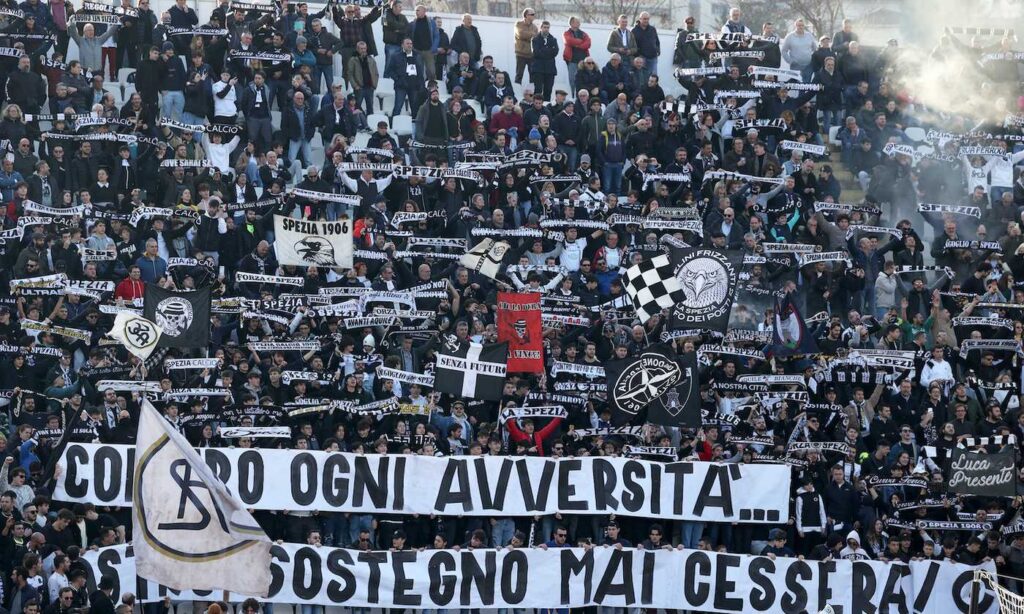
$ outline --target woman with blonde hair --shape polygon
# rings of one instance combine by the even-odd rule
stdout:
[[[28,131],[21,108],[16,104],[11,103],[5,106],[2,115],[2,120],[0,120],[0,139],[8,139],[12,143],[17,143],[19,140],[28,136]]]

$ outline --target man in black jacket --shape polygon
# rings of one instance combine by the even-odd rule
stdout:
[[[558,56],[559,48],[557,40],[550,33],[550,23],[545,20],[541,25],[539,34],[532,40],[533,58],[530,71],[536,90],[534,97],[548,103],[553,92],[553,85],[557,70],[555,58]]]
[[[300,91],[296,91],[292,97],[292,104],[283,109],[281,123],[282,135],[289,141],[288,156],[289,161],[297,160],[296,156],[301,152],[304,167],[311,162],[311,154],[310,141],[314,135],[317,123],[317,115],[305,100],[305,95]]]
[[[31,62],[28,56],[22,56],[18,61],[18,69],[11,73],[7,81],[7,98],[9,102],[19,105],[24,113],[33,114],[39,113],[42,104],[46,97],[46,86],[41,76],[37,73],[31,71]]]
[[[470,66],[475,69],[480,61],[482,53],[482,41],[478,30],[472,23],[472,16],[469,14],[464,14],[462,18],[462,24],[456,27],[451,37],[450,44],[452,49],[459,54],[468,53],[470,60]]]
[[[109,575],[104,575],[100,580],[98,586],[98,590],[90,594],[89,599],[90,606],[89,610],[90,614],[115,614],[114,603],[111,598],[114,587],[114,577]]]

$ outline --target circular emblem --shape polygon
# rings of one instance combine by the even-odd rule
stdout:
[[[156,325],[142,318],[136,318],[128,322],[125,328],[124,340],[123,341],[129,350],[134,350],[145,351],[153,347],[157,343],[159,332],[160,332]]]
[[[188,331],[192,324],[193,318],[193,311],[191,303],[183,298],[171,297],[159,302],[155,309],[155,321],[166,336],[177,337]]]
[[[294,249],[300,256],[304,262],[314,265],[332,266],[336,265],[335,254],[332,244],[326,238],[314,236],[309,236],[304,238],[294,244]]]
[[[658,353],[645,353],[640,355],[639,359],[628,366],[620,373],[614,384],[614,400],[620,410],[631,414],[635,414],[677,384],[681,376],[681,370],[677,363]]]

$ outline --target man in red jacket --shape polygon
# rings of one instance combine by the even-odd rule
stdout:
[[[589,54],[591,46],[591,39],[588,34],[580,29],[580,20],[576,17],[570,17],[569,27],[563,34],[563,58],[567,65],[570,91],[576,91],[575,78],[579,63],[585,59]]]
[[[135,298],[141,299],[144,295],[145,284],[141,279],[141,269],[136,265],[132,265],[129,269],[129,275],[118,284],[115,290],[115,299],[122,299],[127,303],[132,302]]]
[[[505,425],[509,433],[511,439],[516,442],[523,442],[528,446],[526,454],[530,455],[545,456],[544,445],[544,441],[553,435],[562,422],[562,418],[554,418],[546,425],[538,431],[535,430],[535,425],[532,419],[527,418],[522,420],[522,429],[517,425],[515,420],[509,420]]]

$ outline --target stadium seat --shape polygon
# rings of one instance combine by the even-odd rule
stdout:
[[[126,102],[130,100],[132,94],[136,93],[135,85],[129,84],[124,86],[123,93],[123,100]]]
[[[134,77],[130,77],[135,73],[136,69],[132,68],[120,68],[118,71],[118,81],[121,85],[125,85],[129,83],[134,83]]]
[[[368,116],[367,121],[368,125],[371,130],[376,130],[377,124],[382,121],[390,123],[389,122],[388,116],[382,113],[376,113]]]
[[[829,129],[828,136],[830,145],[837,147],[836,145],[837,135],[840,129],[840,126],[831,126]]]
[[[310,164],[316,166],[322,170],[325,160],[325,151],[323,147],[311,147],[311,155]]]
[[[392,121],[391,132],[398,136],[411,136],[413,133],[413,122],[411,117],[406,115],[393,116]]]
[[[365,132],[357,132],[354,138],[353,143],[353,147],[359,148],[366,147],[368,143],[370,138],[370,134]]]
[[[473,99],[463,100],[467,105],[475,111],[477,118],[482,118],[484,116],[481,103],[478,101]]]

